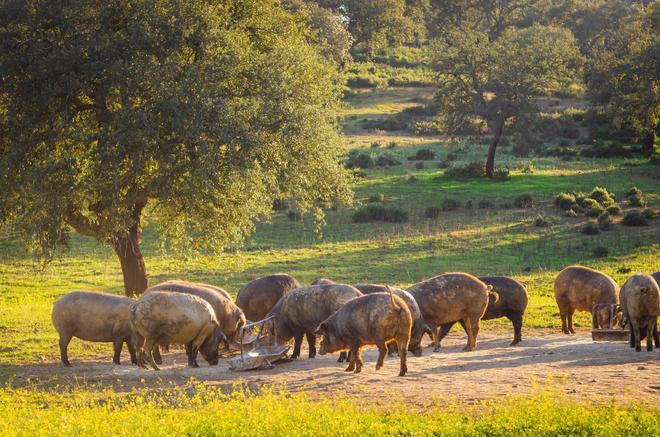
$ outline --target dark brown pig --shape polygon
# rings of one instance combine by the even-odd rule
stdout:
[[[562,333],[567,334],[574,334],[572,319],[575,310],[590,312],[594,305],[602,303],[609,304],[619,304],[619,287],[613,279],[604,273],[583,266],[569,266],[561,271],[557,276],[554,283],[555,298],[559,309],[562,323]]]
[[[240,289],[237,295],[236,303],[243,311],[247,319],[251,321],[256,321],[263,320],[268,313],[285,293],[302,286],[296,279],[289,275],[285,274],[275,274],[256,279],[249,282]]]
[[[335,284],[335,282],[329,279],[323,278],[318,278],[309,285],[315,286],[313,285],[330,285]]]
[[[379,351],[379,355],[376,366],[376,371],[382,367],[387,350],[386,344],[392,341],[396,342],[399,351],[400,361],[400,369],[399,376],[404,376],[407,371],[407,350],[413,321],[408,305],[389,289],[389,293],[375,293],[359,297],[348,302],[331,316],[321,323],[315,333],[323,336],[319,351],[321,355],[338,351],[349,350],[351,356],[349,365],[346,370],[359,373],[363,366],[361,354],[361,348],[366,345],[376,345]]]
[[[658,347],[657,320],[660,315],[660,289],[657,283],[652,276],[644,274],[635,274],[626,281],[621,289],[621,304],[623,312],[625,318],[631,326],[631,347],[634,346],[636,351],[641,351],[641,347],[642,331],[644,331],[647,343],[647,351],[653,351],[653,339]]]
[[[413,296],[407,291],[392,287],[391,291],[406,303],[411,314],[413,322],[409,344],[408,351],[418,357],[422,355],[422,338],[426,332],[432,336],[432,332],[423,318],[418,305]],[[355,284],[354,287],[364,294],[368,294],[388,292],[388,286],[377,284]],[[396,343],[390,343],[387,348],[393,353],[396,349]]]
[[[306,336],[309,346],[309,358],[314,358],[316,354],[316,339],[314,332],[321,322],[330,316],[347,302],[363,294],[350,285],[339,284],[312,286],[293,290],[283,296],[268,314],[267,317],[276,316],[275,321],[268,324],[267,328],[269,332],[275,332],[279,341],[288,341],[294,337],[294,348],[291,358],[295,359],[300,356],[300,350],[303,336]]]
[[[220,342],[228,342],[219,325],[213,308],[207,301],[197,296],[185,293],[164,291],[151,291],[142,295],[140,299],[131,306],[130,321],[134,332],[134,336],[140,344],[138,361],[139,365],[146,368],[145,363],[149,363],[154,370],[159,370],[153,356],[153,352],[157,345],[184,344],[188,357],[188,365],[192,367],[198,367],[197,356],[199,351],[209,364],[214,365],[218,363],[218,351]]]
[[[434,350],[439,351],[441,338],[437,331],[438,327],[446,323],[462,321],[468,336],[468,341],[463,351],[471,351],[476,348],[477,338],[481,319],[487,307],[489,295],[493,295],[497,300],[497,293],[491,291],[492,287],[488,286],[477,278],[467,273],[447,273],[413,285],[407,289],[417,301],[424,319],[434,333]]]
[[[620,328],[623,316],[623,312],[619,304],[600,304],[597,304],[592,307],[592,329],[613,329]]]
[[[114,295],[90,291],[74,291],[63,296],[54,303],[52,314],[52,322],[59,335],[59,343],[61,360],[66,366],[70,366],[67,348],[73,336],[86,341],[97,342],[112,342],[114,349],[113,363],[119,364],[123,342],[127,343],[132,363],[137,364],[135,349],[131,339],[132,331],[130,323],[130,307],[135,301],[128,297]]]

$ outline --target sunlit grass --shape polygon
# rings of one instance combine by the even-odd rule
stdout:
[[[403,434],[434,435],[600,435],[655,435],[660,427],[660,410],[655,406],[640,406],[612,403],[602,405],[576,401],[550,388],[539,389],[531,398],[513,397],[469,405],[429,400],[423,408],[408,406],[393,393],[387,402],[376,405],[366,399],[343,398],[329,399],[311,399],[304,394],[287,395],[276,388],[266,389],[254,395],[241,386],[228,393],[192,381],[184,387],[165,386],[159,390],[136,389],[126,394],[115,394],[110,390],[77,388],[58,393],[24,389],[0,391],[0,432],[3,436],[22,435],[309,435],[399,435]]]

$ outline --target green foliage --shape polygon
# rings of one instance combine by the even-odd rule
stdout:
[[[414,155],[408,157],[408,160],[432,160],[435,158],[435,154],[432,150],[428,149],[418,149]]]
[[[648,226],[648,219],[643,213],[638,210],[634,210],[626,213],[621,223],[625,226],[636,227],[641,227]]]
[[[433,219],[437,219],[440,215],[442,208],[438,207],[427,207],[425,210],[425,217]]]
[[[616,205],[611,205],[606,209],[609,214],[614,216],[621,215],[622,213],[620,206]]]
[[[629,204],[629,205],[637,207],[642,207],[646,205],[646,200],[643,192],[636,187],[632,187],[626,194],[626,198]]]
[[[642,215],[649,220],[654,219],[656,216],[656,214],[654,210],[650,208],[644,208],[646,209],[642,210]]]
[[[540,214],[535,217],[533,221],[534,226],[539,227],[546,227],[550,226],[555,223],[556,223],[556,219],[553,217]]]
[[[394,157],[395,156],[390,153],[385,153],[383,154],[378,156],[375,161],[375,166],[380,167],[390,167],[394,166],[401,165],[401,162]]]
[[[611,206],[614,202],[614,194],[610,193],[606,188],[602,187],[594,187],[594,189],[589,193],[588,198],[596,200],[600,205],[604,207]]]
[[[350,169],[356,168],[367,169],[374,167],[375,164],[373,158],[369,154],[353,151],[350,153],[346,162],[346,167]]]
[[[379,193],[369,196],[368,201],[370,203],[383,203],[385,199],[385,197],[383,193]]]
[[[613,223],[613,220],[608,211],[603,211],[597,218],[598,225],[601,230],[605,230],[610,229]]]
[[[554,200],[554,204],[563,210],[570,210],[573,205],[576,204],[576,200],[575,196],[571,193],[559,193]]]
[[[483,164],[476,162],[472,162],[461,166],[456,166],[448,168],[444,173],[444,176],[448,178],[458,179],[469,178],[479,178],[485,176],[485,167]]]
[[[368,205],[361,207],[353,213],[352,220],[356,223],[361,223],[375,221],[383,221],[387,222],[400,223],[408,221],[408,212],[400,208],[390,206],[386,206],[378,204],[368,204]]]
[[[604,258],[608,256],[609,255],[609,251],[606,247],[602,246],[597,246],[593,249],[592,254],[594,258]]]
[[[220,7],[210,2],[157,1],[61,3],[43,1],[3,3],[0,67],[2,78],[0,141],[0,223],[9,224],[29,246],[48,256],[68,244],[70,229],[113,245],[121,257],[129,246],[139,255],[140,225],[145,216],[160,227],[159,238],[184,250],[220,251],[252,231],[254,220],[270,216],[274,198],[292,198],[303,212],[337,200],[350,201],[350,177],[338,161],[340,140],[334,125],[342,83],[334,67],[308,42],[299,18],[270,1],[249,0]],[[141,256],[130,261],[139,264]]]
[[[458,200],[450,198],[445,198],[447,199],[444,199],[441,205],[441,209],[444,211],[454,211],[460,208],[461,204]]]

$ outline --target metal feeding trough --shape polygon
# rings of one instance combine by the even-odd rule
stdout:
[[[230,369],[237,371],[242,371],[256,369],[270,369],[274,367],[272,363],[284,358],[290,347],[289,345],[277,345],[277,335],[272,335],[264,334],[264,326],[267,322],[275,319],[275,315],[263,320],[247,324],[241,327],[239,331],[239,338],[240,354],[229,361]]]
[[[617,304],[610,304],[609,309],[610,314],[609,321],[609,328],[596,328],[596,318],[594,313],[595,309],[592,309],[593,324],[592,325],[592,341],[628,341],[631,331],[613,327],[614,314],[618,306]]]

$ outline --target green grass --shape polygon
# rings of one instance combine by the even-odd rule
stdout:
[[[529,398],[516,397],[468,406],[458,403],[429,401],[423,409],[414,409],[397,400],[390,401],[386,406],[378,406],[361,399],[311,399],[303,394],[288,396],[276,389],[266,389],[260,394],[252,394],[239,387],[230,393],[192,382],[184,387],[165,386],[159,391],[134,390],[130,393],[118,395],[107,390],[76,388],[59,393],[9,389],[0,391],[0,434],[4,436],[23,435],[259,435],[492,435],[656,435],[660,426],[660,411],[657,406],[643,407],[614,403],[598,405],[572,400],[551,389],[540,390]]]

